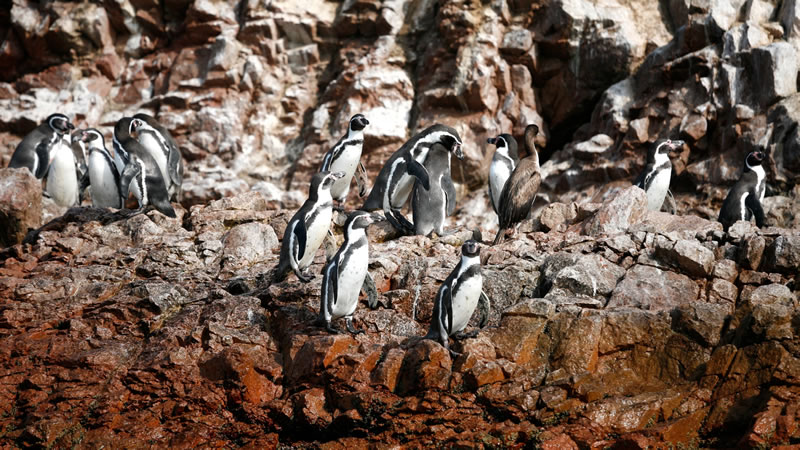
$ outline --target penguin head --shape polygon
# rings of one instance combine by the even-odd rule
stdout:
[[[480,252],[480,248],[478,243],[474,240],[470,240],[466,241],[462,246],[462,256],[467,257],[473,257],[478,256]]]
[[[487,141],[488,143],[496,145],[498,151],[502,151],[508,154],[508,156],[518,161],[518,149],[516,140],[509,134],[504,133],[499,135],[495,138],[489,138]]]
[[[104,140],[103,135],[97,129],[93,128],[89,128],[81,131],[80,140],[88,145],[93,148],[98,147],[102,148]]]
[[[145,127],[145,123],[142,119],[136,118],[134,118],[130,120],[129,128],[128,130],[131,134],[135,132],[140,129]]]
[[[317,193],[321,191],[330,190],[335,181],[341,178],[345,175],[343,171],[333,172],[322,171],[312,176],[311,187],[311,191]]]
[[[746,158],[745,163],[747,170],[757,166],[761,166],[762,163],[765,157],[764,153],[760,151],[755,151],[749,153]]]
[[[365,116],[359,113],[352,116],[349,123],[349,127],[351,131],[359,131],[364,129],[369,123]]]
[[[60,134],[65,134],[70,132],[68,131],[75,129],[75,126],[71,123],[69,119],[65,114],[56,113],[49,116],[46,120],[51,129]]]
[[[684,145],[684,141],[680,140],[674,140],[666,139],[659,143],[656,148],[656,152],[662,154],[667,154],[681,149]]]
[[[376,213],[371,213],[360,210],[356,210],[348,216],[345,226],[345,230],[358,229],[365,229],[371,224],[383,221],[386,219],[381,215]]]

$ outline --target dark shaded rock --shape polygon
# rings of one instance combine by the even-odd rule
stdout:
[[[28,169],[24,168],[16,169],[0,169],[0,247],[7,247],[21,242],[30,229],[38,228],[41,224],[42,216],[42,192],[41,181],[36,179]]]

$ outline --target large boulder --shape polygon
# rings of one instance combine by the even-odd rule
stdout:
[[[21,242],[30,229],[38,228],[41,224],[42,216],[42,189],[41,181],[35,178],[31,172],[25,168],[16,169],[0,169],[0,247],[7,247]]]

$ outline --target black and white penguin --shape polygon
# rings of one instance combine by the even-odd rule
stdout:
[[[449,337],[465,329],[477,306],[482,293],[482,280],[480,258],[480,249],[478,243],[473,240],[468,240],[462,246],[462,255],[461,260],[440,287],[435,298],[433,313],[429,330],[425,338],[438,340],[447,349],[452,353],[457,354],[449,349]]]
[[[129,192],[133,192],[137,199],[141,210],[150,205],[168,217],[176,218],[176,213],[170,203],[165,181],[157,164],[148,151],[131,135],[145,124],[142,120],[128,117],[124,117],[117,122],[114,130],[113,141],[115,153],[124,166],[120,174],[120,196],[124,203],[128,196]]]
[[[489,138],[487,143],[496,145],[496,149],[490,166],[489,179],[489,195],[494,211],[498,214],[500,197],[503,187],[519,162],[517,143],[513,136],[503,133],[494,138]]]
[[[88,148],[88,166],[89,188],[91,195],[92,204],[97,207],[109,207],[119,209],[123,207],[123,200],[120,196],[120,176],[113,158],[104,143],[103,135],[96,129],[92,128],[82,131],[80,140]]]
[[[51,149],[56,146],[65,145],[69,148],[70,144],[64,138],[75,128],[66,115],[56,113],[49,116],[42,124],[26,135],[16,148],[9,163],[9,168],[27,167],[36,178],[42,179],[48,172]]]
[[[530,212],[541,182],[541,177],[538,154],[535,147],[534,140],[539,130],[537,125],[531,124],[525,128],[525,138],[529,156],[521,160],[505,184],[501,193],[498,212],[499,224],[498,232],[493,242],[493,246],[502,242],[506,229],[513,226],[527,218]]]
[[[363,146],[364,130],[369,122],[363,114],[355,114],[350,120],[347,133],[325,154],[320,171],[334,172],[343,171],[345,176],[336,181],[331,190],[332,199],[343,204],[348,194],[353,176],[358,167],[364,174],[365,170],[360,161]],[[363,197],[365,192],[360,191],[359,195]]]
[[[440,236],[445,236],[444,225],[447,216],[451,215],[456,206],[456,194],[450,171],[451,161],[451,154],[441,143],[434,143],[424,164],[430,178],[430,184],[429,189],[425,189],[419,180],[415,184],[412,199],[412,209],[415,234],[427,236],[435,231]]]
[[[684,142],[679,140],[671,140],[667,139],[658,142],[655,146],[650,148],[648,152],[646,165],[641,173],[633,183],[646,192],[648,205],[648,210],[655,211],[660,211],[669,190],[672,168],[669,154],[683,147]]]
[[[169,132],[154,118],[148,114],[139,113],[133,116],[145,123],[137,128],[137,140],[151,155],[160,169],[162,178],[166,184],[170,199],[180,201],[182,190],[182,181],[184,170],[181,154],[177,144]]]
[[[80,204],[82,197],[81,193],[82,191],[79,176],[80,170],[73,151],[69,135],[65,134],[58,139],[56,144],[50,147],[49,162],[46,180],[45,193],[57,204],[63,206],[75,206]]]
[[[363,330],[355,330],[352,323],[352,316],[357,306],[360,291],[367,275],[369,253],[366,229],[370,224],[384,220],[379,214],[372,214],[362,211],[356,211],[350,214],[344,226],[344,241],[334,257],[328,262],[323,270],[323,279],[321,293],[320,313],[317,323],[333,333],[339,333],[339,330],[331,326],[331,321],[340,318],[344,317],[347,329],[351,334],[363,333]]]
[[[311,264],[318,249],[327,235],[330,228],[332,216],[332,203],[331,188],[336,180],[340,179],[344,176],[344,172],[319,172],[312,177],[310,189],[308,198],[288,223],[283,238],[279,262],[273,272],[273,282],[279,282],[284,279],[291,269],[301,281],[308,282],[312,280],[313,276],[304,272]]]
[[[440,124],[435,124],[419,133],[409,140],[388,159],[379,173],[371,192],[361,209],[369,211],[382,209],[386,217],[394,227],[408,234],[414,233],[414,227],[402,214],[400,210],[406,203],[414,185],[414,178],[418,178],[426,189],[430,189],[429,178],[426,169],[422,165],[425,161],[432,145],[437,142],[456,155],[458,159],[463,159],[463,154],[461,150],[462,141],[458,134],[453,128]]]
[[[739,179],[730,190],[722,205],[718,220],[722,224],[726,232],[736,221],[743,220],[747,221],[754,216],[758,227],[764,226],[765,215],[762,207],[762,203],[765,193],[766,175],[762,163],[765,157],[764,153],[760,151],[755,151],[747,154],[742,174]]]

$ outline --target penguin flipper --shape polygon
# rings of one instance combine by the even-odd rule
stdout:
[[[453,318],[452,295],[452,290],[449,286],[443,294],[444,298],[442,300],[444,304],[446,313],[447,324],[447,335],[452,334],[453,328]]]
[[[335,303],[337,291],[336,287],[338,279],[338,269],[337,258],[333,258],[325,267],[323,275],[323,280],[321,288],[321,299],[319,321],[330,324],[332,312],[332,304]]]
[[[307,237],[307,231],[305,226],[305,222],[302,218],[295,220],[293,225],[290,223],[292,227],[291,236],[295,237],[294,244],[289,250],[292,258],[295,262],[299,262],[304,257]],[[297,265],[293,264],[293,268]]]
[[[378,296],[376,287],[374,281],[368,271],[362,286],[362,290],[366,293],[367,297],[367,302],[370,309],[375,309],[379,306],[378,301]]]
[[[745,201],[746,206],[750,211],[755,218],[756,224],[759,228],[763,227],[765,222],[765,214],[762,206],[756,195],[752,194],[747,197]]]
[[[128,197],[130,190],[130,184],[134,178],[135,178],[139,175],[141,171],[141,167],[137,164],[131,162],[127,164],[120,175],[119,192],[123,206]]]
[[[49,167],[49,153],[47,144],[47,140],[41,140],[35,149],[36,156],[38,159],[39,163],[34,174],[37,179],[42,179],[48,173]]]
[[[482,290],[480,294],[479,301],[479,308],[481,316],[479,322],[479,328],[485,328],[489,321],[489,316],[491,305],[490,300],[483,290]]]
[[[430,190],[430,178],[427,169],[420,163],[413,159],[409,158],[407,162],[407,172],[418,179],[426,190]]]
[[[456,205],[456,193],[454,184],[450,176],[446,176],[442,178],[442,188],[445,195],[446,203],[446,211],[448,216],[452,215],[455,209]]]
[[[359,197],[364,198],[367,194],[367,173],[365,168],[362,162],[359,162],[358,167],[358,173],[356,177],[355,177],[358,188],[358,193]]]

